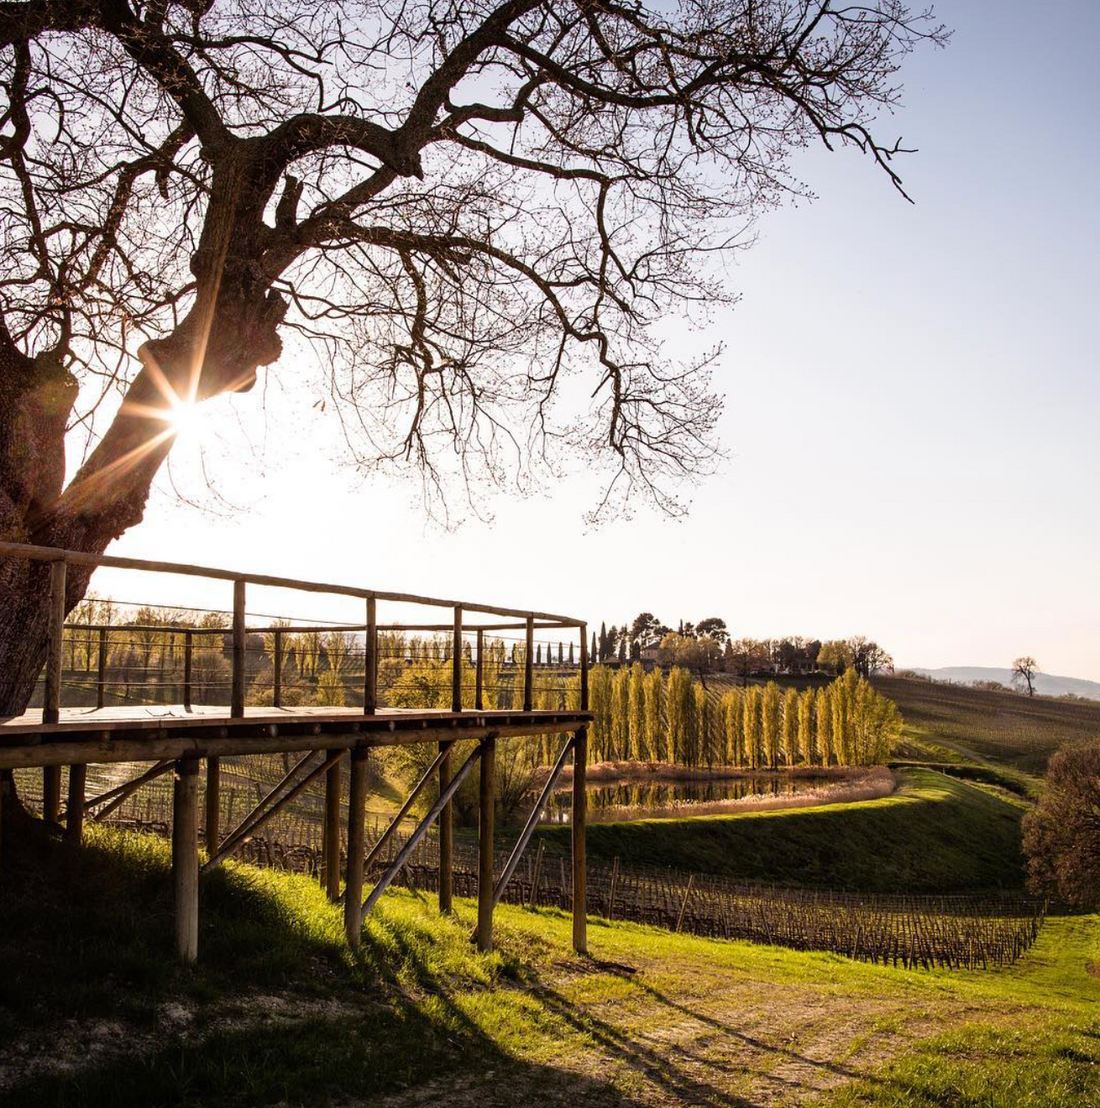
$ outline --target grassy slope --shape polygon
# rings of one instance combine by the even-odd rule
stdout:
[[[1033,774],[1043,774],[1049,756],[1064,744],[1100,739],[1100,702],[1060,700],[978,690],[957,686],[899,678],[875,678],[875,686],[897,702],[914,738],[970,759],[1005,764]]]
[[[1098,920],[1088,917],[1054,920],[1023,964],[1005,973],[909,973],[848,962],[835,956],[692,938],[632,925],[590,924],[593,961],[577,959],[569,950],[569,919],[558,913],[500,909],[497,954],[479,957],[467,942],[473,906],[461,901],[456,921],[439,920],[431,903],[407,893],[389,894],[365,932],[362,955],[354,958],[340,939],[340,914],[308,879],[235,866],[203,883],[202,964],[190,971],[171,960],[166,846],[162,842],[95,829],[93,843],[74,857],[57,844],[33,857],[11,857],[0,914],[0,1092],[7,1108],[96,1105],[366,1104],[394,1094],[394,1104],[561,1105],[794,1104],[819,1095],[831,1104],[934,1105],[1068,1108],[1100,1101],[1100,983],[1083,968],[1097,954]],[[45,899],[49,928],[29,915]],[[33,1058],[56,1058],[51,1068],[34,1071]],[[918,1044],[936,1035],[937,1049]]]
[[[587,838],[589,856],[725,875],[744,880],[879,892],[924,892],[1019,886],[1022,880],[1020,849],[1021,806],[972,785],[926,770],[905,770],[900,790],[892,796],[872,801],[807,808],[671,820],[650,820],[590,825]],[[567,849],[569,828],[557,827],[539,831],[556,849]]]

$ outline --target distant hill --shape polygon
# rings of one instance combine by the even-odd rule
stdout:
[[[961,684],[972,684],[978,681],[995,681],[1010,687],[1012,680],[1012,672],[1009,668],[960,666],[931,669],[908,667],[912,672],[930,677],[938,681],[948,681]],[[1035,677],[1035,690],[1038,695],[1058,697],[1069,694],[1100,701],[1100,682],[1083,679],[1040,673]]]

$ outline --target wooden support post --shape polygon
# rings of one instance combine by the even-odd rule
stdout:
[[[587,742],[587,727],[577,730],[574,746],[573,798],[572,807],[572,834],[573,944],[575,951],[580,954],[587,954],[586,846],[585,834],[587,810],[586,784]]]
[[[484,652],[484,631],[479,628],[477,632],[476,644],[475,695],[475,710],[479,711],[483,710]]]
[[[448,914],[452,911],[453,895],[453,809],[449,800],[443,807],[439,817],[439,867],[438,898],[439,908],[442,913]],[[439,752],[444,755],[439,765],[439,790],[441,798],[445,793],[451,781],[451,768],[450,749],[453,742],[447,741],[439,743]]]
[[[364,680],[364,715],[372,715],[376,713],[377,705],[377,675],[378,669],[377,646],[377,607],[375,598],[371,597],[366,601],[367,617],[364,662],[365,667]]]
[[[220,759],[216,757],[207,757],[206,763],[205,818],[204,826],[208,859],[214,857],[220,844]]]
[[[48,822],[58,823],[60,815],[61,771],[61,765],[51,765],[43,768],[43,819]]]
[[[176,762],[173,802],[172,861],[175,904],[177,953],[182,960],[189,963],[196,961],[198,950],[198,863],[197,842],[198,786],[199,763],[197,758],[187,757]]]
[[[85,807],[85,788],[87,768],[86,764],[70,765],[69,774],[65,837],[71,843],[81,842]]]
[[[280,709],[282,705],[283,640],[283,632],[279,629],[275,629],[274,635],[273,680],[273,706]]]
[[[322,845],[322,882],[329,900],[335,903],[339,900],[340,886],[340,838],[341,764],[338,760],[326,771],[325,802]]]
[[[97,682],[96,708],[100,709],[104,707],[105,701],[106,669],[108,648],[107,627],[99,627],[98,633]]]
[[[582,624],[579,629],[580,639],[579,665],[580,669],[580,710],[587,711],[589,706],[589,680],[588,669],[589,663],[586,638],[587,634],[586,624]]]
[[[528,617],[526,623],[526,637],[523,708],[524,712],[531,712],[533,701],[533,673],[534,651],[534,622],[532,617]]]
[[[246,594],[246,584],[244,580],[234,580],[233,599],[232,645],[232,690],[230,710],[230,718],[243,718],[246,682],[246,614],[245,610]]]
[[[192,704],[192,680],[193,658],[193,635],[191,631],[185,631],[184,638],[184,669],[182,702],[185,710],[190,711]]]
[[[479,847],[478,882],[477,948],[482,952],[491,952],[493,948],[494,866],[495,740],[490,737],[481,742],[478,843]]]
[[[459,606],[455,606],[454,613],[452,648],[452,712],[462,712],[462,641],[463,609]]]
[[[358,949],[362,924],[362,896],[365,847],[365,809],[367,789],[368,749],[357,747],[351,750],[347,829],[348,844],[344,907],[345,930],[349,945],[354,949]]]

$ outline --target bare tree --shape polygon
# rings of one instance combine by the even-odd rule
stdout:
[[[1033,656],[1020,656],[1013,662],[1012,671],[1012,681],[1018,688],[1021,684],[1026,688],[1029,696],[1034,696],[1034,686],[1035,678],[1039,671],[1039,664]]]
[[[921,41],[943,42],[945,31],[897,0],[833,9],[823,0],[698,0],[665,10],[618,2],[317,0],[178,2],[167,0],[0,1],[0,205],[0,537],[97,553],[141,519],[151,482],[172,446],[174,406],[252,388],[260,368],[275,365],[291,332],[323,347],[353,460],[421,473],[430,501],[447,494],[449,474],[467,491],[572,450],[607,465],[598,512],[646,495],[676,512],[675,485],[708,469],[719,405],[708,386],[708,359],[680,365],[663,360],[651,327],[671,311],[699,312],[728,296],[706,265],[707,256],[733,247],[756,214],[802,188],[789,172],[789,154],[812,141],[861,149],[901,188],[893,162],[901,145],[881,143],[870,130],[875,114],[896,104],[900,61]],[[0,567],[0,714],[23,710],[43,659],[46,620],[42,567],[6,560]],[[68,605],[82,597],[89,573],[73,571]],[[66,441],[84,461],[65,482]]]

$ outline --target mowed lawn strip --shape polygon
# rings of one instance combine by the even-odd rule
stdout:
[[[309,878],[232,865],[203,884],[202,961],[186,970],[172,960],[166,845],[158,839],[93,828],[89,845],[77,853],[52,843],[29,873],[26,858],[10,867],[0,914],[0,1092],[6,1105],[427,1104],[643,1104],[792,1104],[848,1085],[878,1095],[881,1066],[919,1065],[934,1085],[936,1059],[918,1045],[932,1035],[976,1035],[968,1050],[944,1057],[957,1077],[996,1063],[1013,1033],[1039,1027],[1072,1085],[1092,1061],[1078,1041],[1100,999],[1100,982],[1084,970],[1096,954],[1097,921],[1090,917],[1055,918],[1020,965],[1000,973],[906,972],[778,948],[673,935],[655,928],[590,921],[592,959],[577,958],[570,949],[570,920],[564,913],[500,908],[497,953],[480,957],[469,944],[474,905],[460,901],[455,919],[439,919],[432,897],[389,893],[367,927],[361,956],[352,957],[341,937],[341,913]],[[48,900],[48,928],[33,920],[35,892]]]

